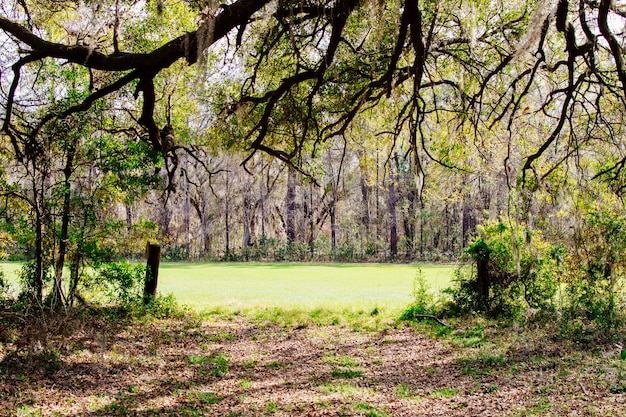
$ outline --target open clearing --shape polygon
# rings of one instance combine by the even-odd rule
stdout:
[[[438,291],[450,285],[454,267],[449,265],[369,264],[222,263],[162,263],[160,268],[158,290],[160,294],[173,294],[179,303],[187,305],[198,312],[219,310],[224,311],[246,311],[251,309],[271,307],[308,310],[321,309],[371,311],[375,308],[388,314],[395,315],[410,303],[414,279],[421,268],[433,292]],[[0,263],[0,268],[11,282],[16,282],[16,274],[22,264],[11,262]]]
[[[351,264],[292,264],[288,263],[266,264],[233,263],[197,264],[165,263],[161,266],[159,277],[159,292],[163,294],[172,293],[180,303],[188,305],[199,311],[216,309],[237,310],[248,310],[253,308],[276,307],[288,309],[349,309],[371,311],[375,308],[395,314],[410,303],[414,280],[420,267],[434,292],[450,285],[454,267],[443,265]]]

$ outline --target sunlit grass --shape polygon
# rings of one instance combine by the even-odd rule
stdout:
[[[295,309],[308,311],[343,310],[363,311],[368,313],[385,310],[388,314],[390,310],[399,311],[411,302],[413,282],[418,270],[417,265],[371,264],[221,264],[163,264],[159,274],[159,291],[164,294],[173,293],[180,302],[200,311],[213,310],[244,311],[261,308],[272,308]],[[439,265],[422,265],[421,267],[432,290],[436,291],[449,286],[454,267]]]
[[[341,318],[333,317],[333,312],[376,316],[381,313],[386,316],[398,313],[411,302],[413,281],[420,267],[431,289],[435,292],[450,285],[454,267],[445,265],[369,264],[217,263],[206,264],[188,263],[162,263],[160,268],[158,290],[162,294],[173,294],[179,303],[189,306],[198,312],[266,312],[286,310],[297,311],[309,316],[306,321],[332,322]],[[21,263],[3,262],[0,267],[10,282],[16,283],[16,272],[21,267]]]

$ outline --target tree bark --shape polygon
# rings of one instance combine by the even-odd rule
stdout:
[[[289,166],[288,172],[286,202],[286,232],[288,245],[294,243],[296,239],[296,230],[295,226],[296,210],[296,179],[295,170]]]
[[[55,309],[65,304],[65,299],[62,288],[63,276],[63,272],[68,245],[69,228],[71,209],[71,176],[73,169],[73,164],[75,153],[75,146],[70,143],[66,158],[66,163],[63,171],[64,179],[62,184],[63,190],[63,197],[61,223],[61,227],[57,257],[55,264],[55,277],[53,286],[53,290],[51,302],[51,308]]]
[[[157,292],[158,276],[160,261],[160,253],[161,249],[159,245],[147,243],[146,253],[147,251],[147,263],[145,284],[144,293],[144,302],[148,303],[156,298]]]
[[[393,257],[397,256],[398,252],[397,218],[396,207],[396,184],[397,176],[393,172],[393,168],[390,167],[389,184],[388,190],[389,192],[389,223],[390,245],[390,255]]]

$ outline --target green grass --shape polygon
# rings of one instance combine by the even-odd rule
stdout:
[[[246,310],[260,307],[310,310],[321,309],[338,310],[349,309],[371,312],[376,308],[400,312],[411,300],[413,283],[418,267],[413,265],[367,264],[246,264],[221,263],[217,264],[171,264],[162,264],[159,275],[159,291],[164,294],[172,293],[178,301],[200,311],[209,309]],[[437,291],[449,285],[455,267],[439,265],[421,265],[432,291]]]
[[[199,312],[208,311],[248,311],[261,308],[278,308],[289,310],[313,311],[318,310],[378,312],[383,309],[386,314],[397,314],[412,301],[413,282],[418,270],[417,265],[379,264],[337,264],[247,263],[211,263],[207,264],[185,263],[163,263],[160,268],[158,290],[162,294],[173,294],[179,303],[187,305]],[[420,265],[430,287],[433,292],[449,286],[454,267],[443,265]],[[3,262],[0,266],[11,283],[16,281],[15,273],[20,267],[21,263]]]

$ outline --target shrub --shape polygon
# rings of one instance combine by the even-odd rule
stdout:
[[[143,265],[136,265],[124,261],[115,263],[106,263],[98,266],[96,270],[95,283],[102,289],[107,301],[124,305],[132,304],[142,299],[145,282],[146,267]]]
[[[421,315],[430,315],[434,313],[434,302],[435,298],[433,294],[431,293],[423,271],[419,267],[413,282],[413,292],[412,290],[413,301],[402,313],[399,320],[408,321],[416,320]]]
[[[480,312],[493,316],[515,316],[521,311],[528,308],[550,311],[555,311],[554,297],[558,286],[556,275],[558,265],[557,251],[544,240],[539,233],[533,233],[510,221],[508,226],[500,222],[479,226],[479,235],[464,252],[463,258],[465,262],[455,273],[456,286],[445,291],[452,296],[451,311],[458,313]]]

